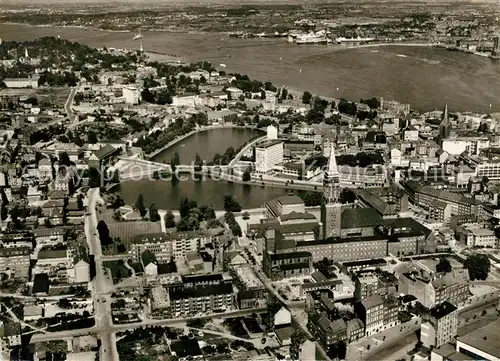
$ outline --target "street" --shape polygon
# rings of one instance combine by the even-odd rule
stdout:
[[[73,87],[71,90],[67,100],[64,107],[65,107],[66,112],[70,122],[73,122],[74,120],[74,114],[72,110],[72,106],[73,104],[74,98],[78,89],[78,87]]]
[[[96,334],[101,341],[100,354],[100,360],[105,361],[118,361],[119,359],[116,347],[115,336],[111,330],[113,325],[111,317],[111,303],[110,290],[112,290],[112,283],[104,273],[104,269],[102,263],[102,252],[100,240],[97,233],[97,220],[96,207],[100,198],[99,188],[92,188],[88,190],[87,199],[87,206],[90,212],[85,218],[85,232],[90,255],[94,255],[95,259],[96,275],[92,283],[92,298],[94,306],[95,320],[95,329],[102,330]]]
[[[356,342],[349,344],[348,348],[347,357],[348,360],[367,360],[384,359],[379,356],[385,354],[389,349],[392,352],[398,351],[396,345],[399,345],[404,348],[408,342],[411,342],[412,338],[408,336],[414,335],[416,331],[420,328],[420,318],[415,318],[410,321],[385,330],[372,336],[363,338]]]
[[[180,323],[190,321],[199,320],[218,319],[248,316],[254,313],[262,313],[267,312],[267,307],[253,308],[199,316],[197,317],[190,317],[170,319],[161,319],[157,320],[151,319],[139,322],[116,325],[113,324],[106,328],[98,328],[97,325],[91,328],[64,331],[54,332],[50,332],[43,334],[34,334],[31,340],[31,343],[68,339],[74,337],[98,333],[102,337],[108,337],[105,335],[110,335],[108,340],[105,342],[111,342],[111,337],[115,338],[115,334],[119,332],[131,331],[137,328],[145,327],[178,325]]]

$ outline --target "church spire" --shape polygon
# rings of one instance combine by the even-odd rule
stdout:
[[[443,113],[443,122],[449,123],[448,106],[448,105],[446,101],[445,106]]]
[[[446,101],[442,117],[442,119],[439,128],[439,140],[441,141],[450,137],[451,125],[450,121],[449,120],[448,105]]]
[[[325,197],[328,201],[328,203],[333,203],[338,201],[340,184],[340,176],[338,170],[335,153],[335,144],[332,142],[330,145],[330,154],[328,164],[328,168],[326,169],[324,183],[325,183],[324,194]]]

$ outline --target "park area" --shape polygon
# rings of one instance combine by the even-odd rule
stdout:
[[[97,217],[99,221],[104,221],[108,226],[111,238],[120,238],[123,243],[128,243],[134,239],[138,235],[157,233],[161,233],[161,226],[160,221],[156,222],[141,220],[121,221],[114,219],[114,212],[110,209],[103,209],[98,211]]]
[[[70,92],[70,88],[38,88],[36,89],[4,89],[0,90],[0,96],[9,97],[18,97],[16,96],[31,98],[37,98],[39,105],[44,106],[63,106],[66,102]]]

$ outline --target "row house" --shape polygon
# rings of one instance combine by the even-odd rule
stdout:
[[[439,278],[434,279],[414,273],[404,273],[399,277],[398,291],[402,294],[415,296],[420,303],[427,308],[431,308],[438,304],[447,300],[453,304],[458,305],[466,300],[469,296],[469,277],[467,268],[466,269],[454,270]]]

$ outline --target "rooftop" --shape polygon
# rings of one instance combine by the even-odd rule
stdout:
[[[266,140],[262,142],[261,142],[256,145],[256,148],[268,148],[276,145],[282,143],[280,144],[284,143],[280,140]]]
[[[286,195],[276,199],[276,201],[282,205],[288,205],[303,204],[304,202],[301,198],[295,195]]]
[[[432,308],[429,312],[430,315],[436,319],[440,319],[444,317],[445,317],[453,312],[458,309],[454,305],[447,301],[444,301],[444,302]]]
[[[40,260],[45,259],[49,259],[66,258],[67,256],[67,249],[51,250],[44,250],[42,249],[38,254],[38,259]]]
[[[356,228],[373,227],[383,222],[381,217],[374,208],[347,208],[342,211],[341,222],[341,228],[343,229]]]
[[[100,160],[104,159],[107,157],[108,157],[116,152],[118,152],[119,148],[116,148],[109,144],[107,144],[107,145],[101,148],[94,153],[96,157]]]
[[[316,217],[312,214],[306,212],[304,213],[293,211],[293,212],[286,214],[280,216],[281,221],[284,222],[291,220],[308,219],[312,220],[316,220]]]
[[[293,252],[289,253],[285,253],[275,254],[271,254],[271,261],[277,260],[281,260],[290,259],[301,257],[308,258],[312,257],[310,252]]]
[[[497,320],[475,330],[475,331],[468,334],[464,336],[458,337],[457,340],[471,346],[492,356],[493,359],[500,359],[500,332],[497,331],[500,329],[500,319]]]
[[[33,294],[42,293],[48,293],[49,289],[49,285],[50,283],[48,274],[44,273],[39,273],[41,274],[37,274],[34,276],[34,280],[32,292]]]
[[[379,295],[374,295],[370,297],[361,301],[361,303],[365,308],[366,309],[370,309],[383,304],[384,302],[381,296]]]
[[[213,282],[218,281],[222,282],[223,280],[223,275],[221,274],[209,274],[205,275],[190,275],[182,276],[182,282],[185,283],[196,283]]]
[[[233,289],[232,284],[226,283],[221,283],[217,285],[212,285],[204,287],[198,287],[179,289],[169,289],[170,300],[181,300],[185,299],[220,295],[227,294],[233,294]]]

